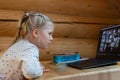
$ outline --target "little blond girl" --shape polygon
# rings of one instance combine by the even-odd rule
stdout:
[[[43,49],[47,48],[53,39],[52,34],[54,30],[54,25],[52,21],[46,16],[40,13],[36,12],[28,12],[30,13],[25,13],[22,18],[20,22],[18,31],[12,43],[9,48],[5,51],[3,55],[0,59],[0,75],[3,77],[0,77],[0,80],[22,80],[27,79],[29,80],[40,77],[42,75],[43,71],[43,67],[39,61],[39,49]]]

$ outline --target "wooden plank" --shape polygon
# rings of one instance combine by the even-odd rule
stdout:
[[[120,12],[120,6],[118,5],[120,5],[119,1],[120,2],[119,0],[108,0],[109,3],[119,12]]]
[[[22,16],[23,15],[23,11],[15,10],[8,10],[0,9],[0,20],[11,20],[15,21],[19,20]]]
[[[25,11],[36,10],[41,12],[56,13],[60,14],[73,15],[77,15],[91,17],[101,17],[105,18],[103,17],[112,18],[118,18],[118,17],[120,18],[119,12],[110,4],[109,4],[108,0],[81,0],[73,1],[75,0],[58,0],[60,1],[56,0],[19,0],[15,1],[17,0],[8,1],[0,0],[0,8],[3,9],[8,9],[21,10]]]
[[[4,21],[0,21],[0,36],[14,36],[16,34],[18,22],[14,22]]]
[[[76,23],[80,23],[84,24],[82,23],[91,24],[120,24],[120,19],[119,18],[115,19],[117,18],[106,18],[98,17],[94,17],[80,16],[71,16],[73,15],[69,16],[71,15],[65,15],[55,14],[43,13],[45,14],[50,17],[51,17],[53,21],[57,23],[58,22],[63,22]]]
[[[92,24],[55,24],[56,28],[55,26],[55,31],[53,35],[55,36],[53,37],[60,37],[63,38],[61,37],[74,38],[98,38],[99,37],[99,33],[101,28],[108,27],[108,25],[104,25]]]
[[[105,18],[95,17],[81,16],[66,15],[59,14],[47,13],[43,12],[45,13],[42,13],[50,17],[51,19],[52,17],[53,22],[57,23],[61,22],[59,23],[77,23],[82,24],[80,23],[85,24],[83,23],[88,24],[120,24],[120,19],[118,18]],[[23,11],[15,10],[6,10],[0,9],[0,20],[3,21],[1,20],[6,21],[12,21],[16,22],[21,19],[21,15],[22,16],[24,12]]]
[[[0,37],[0,51],[1,51],[7,48],[10,44],[13,39],[13,37]]]
[[[82,57],[95,57],[96,52],[97,48],[97,42],[99,42],[95,39],[77,39],[63,38],[55,38],[53,41],[53,42],[48,49],[44,50],[40,50],[40,57],[41,55],[40,59],[43,60],[50,60],[52,59],[54,54],[60,54],[72,52],[78,52],[80,53]],[[0,37],[0,51],[4,50],[11,42],[12,41],[12,37]]]
[[[13,39],[12,37],[0,37],[0,57],[3,53],[8,47]]]
[[[106,27],[109,25],[94,24],[83,24],[73,23],[75,24],[64,23],[60,24],[62,23],[55,23],[55,31],[53,35],[55,37],[61,37],[61,38],[65,37],[70,38],[98,38],[99,36],[99,32],[101,28]],[[5,21],[0,21],[0,36],[12,36],[12,37],[16,34],[18,22],[11,22],[7,21],[3,22]]]

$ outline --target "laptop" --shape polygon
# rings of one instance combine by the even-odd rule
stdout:
[[[67,64],[68,66],[80,69],[87,69],[92,68],[99,67],[103,66],[116,64],[120,59],[120,25],[113,25],[115,26],[111,26],[106,28],[101,29],[100,32],[99,42],[96,56],[95,58],[90,58],[86,60],[79,61],[68,63]]]

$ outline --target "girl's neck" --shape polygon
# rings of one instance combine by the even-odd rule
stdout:
[[[27,36],[23,39],[30,41],[29,42],[33,44],[39,48],[39,46],[38,46],[36,41],[34,37],[33,39],[33,36],[32,36],[30,34],[26,35]]]

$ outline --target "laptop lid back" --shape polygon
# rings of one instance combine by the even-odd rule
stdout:
[[[100,37],[98,46],[96,58],[100,58],[104,59],[102,58],[107,59],[107,58],[114,59],[120,59],[120,25],[115,25],[117,26],[112,26],[107,28],[101,29],[100,33]]]

